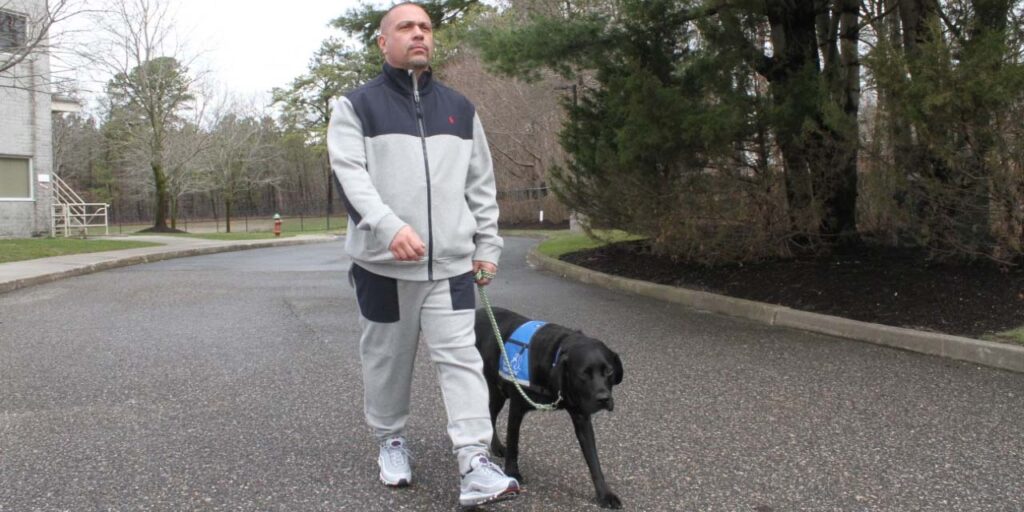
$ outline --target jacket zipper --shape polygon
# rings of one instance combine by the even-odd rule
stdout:
[[[428,233],[428,280],[433,282],[433,251],[432,222],[432,210],[431,181],[425,134],[424,122],[424,118],[418,85],[418,79],[413,70],[408,71],[412,81],[414,97],[414,101],[423,154],[427,193]]]

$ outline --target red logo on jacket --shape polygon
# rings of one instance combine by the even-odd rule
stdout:
[[[455,125],[456,121],[456,119],[454,115],[450,115],[448,118],[448,121],[450,125]]]

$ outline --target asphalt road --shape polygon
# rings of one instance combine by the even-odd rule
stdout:
[[[444,511],[457,509],[457,469],[444,431],[445,417],[433,370],[422,352],[417,364],[410,439],[415,455],[415,486],[402,490],[385,489],[376,481],[376,449],[362,420],[355,299],[346,279],[347,260],[339,242],[228,253],[161,262],[78,277],[0,295],[0,511],[59,510],[263,510]],[[596,416],[599,451],[610,484],[629,510],[797,511],[1024,510],[1024,375],[697,312],[567,281],[529,269],[523,260],[532,240],[510,238],[497,281],[488,289],[493,302],[534,317],[572,326],[605,341],[623,357],[626,379],[616,390],[616,411]],[[493,510],[597,510],[589,477],[566,414],[532,413],[524,425],[521,464],[528,494]]]

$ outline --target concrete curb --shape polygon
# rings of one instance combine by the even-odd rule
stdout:
[[[170,259],[227,252],[251,249],[301,245],[334,241],[337,237],[311,237],[245,241],[180,249],[171,249],[148,254],[127,256],[79,266],[62,271],[57,271],[35,276],[0,282],[0,295],[23,288],[56,281],[62,279],[133,265],[156,262]]]
[[[872,343],[879,345],[966,361],[986,366],[1024,373],[1024,347],[858,321],[705,292],[652,283],[614,276],[579,267],[542,254],[535,247],[528,252],[527,260],[532,266],[578,281],[681,305],[686,307],[748,319],[774,326],[780,326]]]

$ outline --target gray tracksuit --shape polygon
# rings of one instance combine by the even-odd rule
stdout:
[[[328,144],[332,168],[341,184],[349,216],[346,249],[359,265],[375,273],[401,279],[421,281],[447,278],[470,270],[472,259],[497,263],[503,244],[497,233],[498,212],[491,158],[483,128],[472,104],[460,94],[432,80],[429,71],[423,74],[415,91],[413,78],[404,70],[385,65],[384,72],[374,80],[336,101],[328,131]],[[427,258],[417,262],[396,262],[388,250],[390,242],[400,228],[409,224],[427,244]]]
[[[497,263],[503,244],[497,233],[498,212],[492,164],[482,126],[472,104],[460,94],[432,80],[429,71],[422,74],[418,82],[408,72],[385,64],[381,76],[335,101],[326,139],[332,168],[340,184],[349,216],[345,247],[353,262],[351,274],[359,301],[365,414],[378,439],[403,433],[408,416],[411,379],[418,340],[421,332],[437,370],[449,419],[448,430],[463,473],[467,472],[470,456],[487,450],[492,436],[486,386],[473,330],[475,301],[472,260]],[[405,225],[411,226],[427,244],[427,256],[416,262],[397,262],[388,249],[393,236]]]

